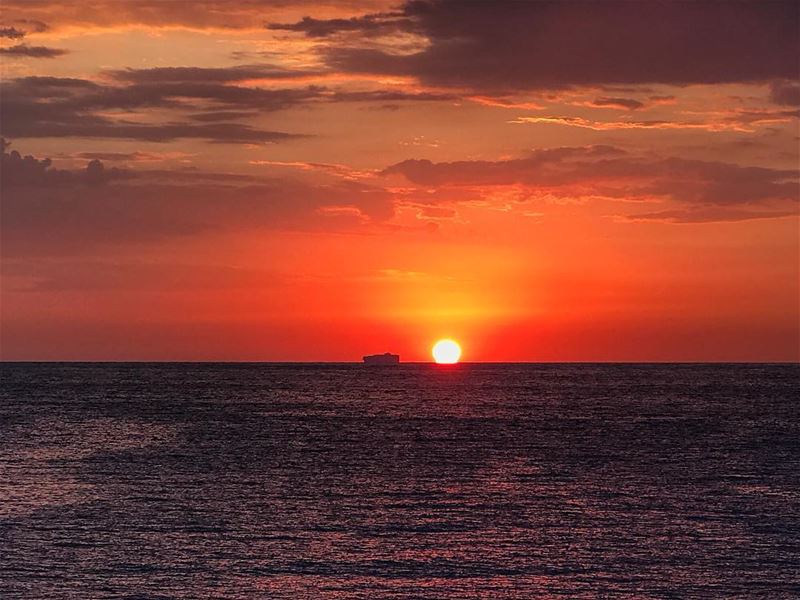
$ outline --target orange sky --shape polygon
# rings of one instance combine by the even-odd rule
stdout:
[[[404,360],[428,360],[431,343],[444,336],[460,341],[466,361],[800,361],[800,299],[798,9],[795,3],[602,3],[598,3],[270,2],[251,0],[184,2],[90,0],[83,3],[5,1],[0,30],[2,134],[2,263],[0,355],[4,360],[359,360],[362,353],[399,352]]]

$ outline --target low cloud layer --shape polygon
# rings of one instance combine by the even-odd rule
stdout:
[[[729,220],[716,217],[732,214],[730,208],[736,207],[737,220],[796,214],[800,200],[800,175],[797,171],[743,166],[727,163],[675,158],[654,158],[635,156],[608,145],[584,148],[563,148],[536,151],[526,158],[497,161],[464,161],[437,163],[426,160],[407,160],[387,168],[384,172],[387,176],[399,174],[416,185],[434,188],[463,187],[524,186],[529,196],[547,195],[574,198],[598,196],[628,200],[654,200],[671,201],[683,205],[679,212],[660,213],[662,217],[684,215],[683,221]]]
[[[196,170],[108,168],[99,158],[134,160],[141,154],[124,155],[84,152],[79,154],[90,159],[82,169],[56,169],[50,160],[3,149],[1,172],[3,253],[8,256],[85,254],[103,246],[158,241],[178,237],[227,231],[346,229],[391,219],[398,205],[416,206],[421,218],[451,219],[459,202],[488,201],[504,189],[514,185],[518,201],[549,197],[566,199],[597,198],[663,203],[661,210],[635,211],[627,220],[691,223],[772,218],[797,214],[800,191],[797,171],[667,157],[659,158],[639,156],[609,145],[538,150],[523,158],[492,161],[433,162],[428,160],[407,160],[388,167],[365,182],[335,171],[327,172],[327,182],[291,177],[274,178]],[[409,184],[399,188],[391,179],[400,176]]]
[[[351,181],[337,181],[327,184],[316,184],[288,178],[281,179],[196,171],[168,171],[109,169],[99,160],[93,159],[81,170],[54,169],[50,160],[4,151],[2,157],[2,249],[5,256],[34,255],[56,255],[94,251],[99,246],[163,240],[173,237],[220,231],[256,231],[262,229],[313,229],[357,226],[363,220],[384,221],[393,215],[393,195],[384,189]]]

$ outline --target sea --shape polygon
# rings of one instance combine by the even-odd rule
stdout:
[[[800,366],[793,364],[405,364],[378,368],[355,364],[2,363],[0,369],[0,593],[1,599],[273,599],[800,598]]]

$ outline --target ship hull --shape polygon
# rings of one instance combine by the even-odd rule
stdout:
[[[384,354],[363,356],[363,361],[365,365],[397,365],[400,361],[399,355],[387,353]]]

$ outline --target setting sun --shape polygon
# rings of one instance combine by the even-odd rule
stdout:
[[[461,349],[458,343],[450,339],[444,339],[436,342],[432,349],[432,353],[434,360],[437,364],[454,364],[458,362],[461,355]]]

